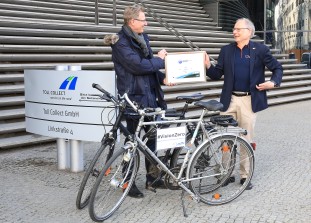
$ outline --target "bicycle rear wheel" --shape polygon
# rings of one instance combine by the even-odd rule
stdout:
[[[103,168],[108,159],[112,156],[114,149],[115,145],[115,141],[112,139],[108,139],[110,140],[104,140],[104,142],[102,142],[101,146],[93,158],[85,173],[81,183],[79,189],[76,200],[76,207],[79,209],[83,209],[88,204],[92,188],[100,172]]]
[[[190,184],[190,188],[200,199],[203,202],[210,205],[218,205],[227,203],[238,197],[246,188],[252,177],[254,168],[254,155],[251,146],[243,138],[230,134],[214,136],[211,140],[204,142],[198,149],[191,160],[187,172],[187,178],[191,179]],[[241,183],[242,178],[243,178],[243,182]]]
[[[133,183],[137,173],[139,165],[139,154],[137,151],[133,152],[129,149],[126,150],[122,148],[120,150],[116,151],[113,156],[109,160],[101,172],[92,190],[89,207],[89,213],[92,220],[99,222],[108,219],[119,207],[123,202],[131,187]],[[129,161],[126,157],[130,157]],[[127,156],[128,153],[131,156]]]

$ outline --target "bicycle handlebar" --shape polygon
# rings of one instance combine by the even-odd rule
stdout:
[[[134,111],[140,114],[144,114],[148,116],[150,116],[162,114],[166,112],[160,108],[149,108],[139,109],[129,98],[127,93],[124,94],[124,95],[119,98],[123,99],[124,98],[128,104],[132,107]],[[116,103],[118,102],[117,98],[115,98],[112,94],[108,92],[99,85],[99,84],[94,83],[93,82],[92,87],[100,91],[105,95],[112,101]]]
[[[93,83],[92,86],[94,88],[100,91],[110,99],[114,101],[115,102],[117,102],[117,98],[115,98],[112,94],[108,92],[104,89],[98,84]]]

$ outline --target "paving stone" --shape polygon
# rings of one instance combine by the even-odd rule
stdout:
[[[311,148],[310,143],[311,121],[310,117],[311,111],[310,101],[305,101],[294,103],[274,106],[258,114],[256,133],[257,150],[255,152],[255,170],[252,182],[255,188],[245,192],[235,200],[227,204],[219,206],[209,206],[203,203],[198,203],[185,199],[188,217],[184,217],[180,199],[181,191],[158,190],[154,193],[144,188],[145,180],[144,160],[141,156],[141,166],[136,182],[138,186],[146,196],[142,199],[127,198],[116,213],[105,222],[144,222],[197,222],[207,222],[211,223],[228,222],[242,222],[261,223],[265,222],[304,223],[310,223],[311,215]],[[10,150],[0,151],[0,195],[1,199],[0,206],[0,222],[9,223],[53,223],[57,222],[76,223],[83,223],[92,222],[87,209],[77,210],[75,206],[75,201],[80,182],[83,177],[83,173],[73,173],[68,170],[57,170],[57,152],[56,145],[49,145]],[[84,142],[84,163],[88,164],[99,147],[98,143]]]

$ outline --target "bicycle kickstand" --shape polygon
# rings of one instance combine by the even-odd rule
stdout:
[[[181,199],[183,211],[184,217],[188,217],[188,214],[186,213],[185,200],[184,202],[185,194],[184,196],[185,192],[186,191],[182,190],[181,195]]]

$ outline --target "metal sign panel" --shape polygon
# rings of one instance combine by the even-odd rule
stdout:
[[[100,84],[105,90],[115,95],[116,90],[115,83],[115,75],[114,71],[65,71],[43,70],[25,70],[25,101],[26,123],[26,131],[42,135],[54,137],[88,141],[101,141],[104,133],[110,130],[114,121],[116,111],[112,104],[102,100],[97,96],[102,93],[92,87],[92,83]]]

